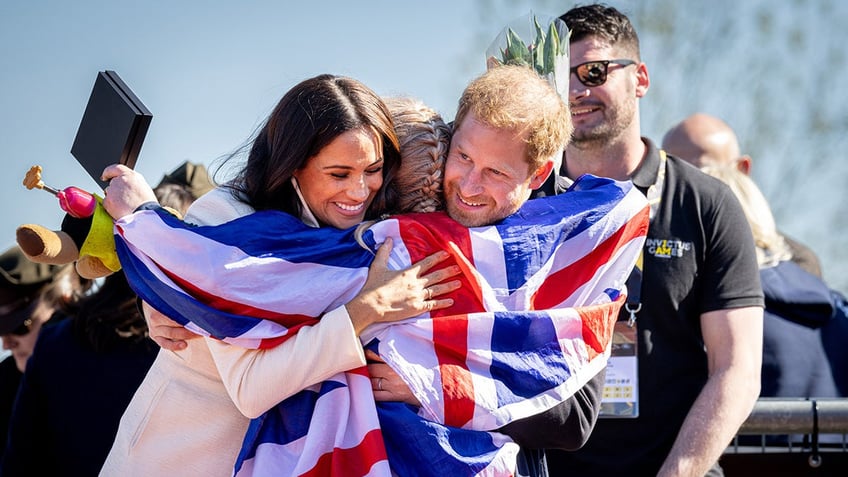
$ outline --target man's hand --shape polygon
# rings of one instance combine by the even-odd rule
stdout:
[[[388,365],[375,353],[369,350],[365,350],[365,357],[368,362],[367,366],[371,379],[374,396],[376,401],[387,401],[404,402],[420,408],[420,403],[415,397],[408,386],[392,368]]]
[[[150,338],[162,348],[171,351],[179,351],[187,348],[187,340],[200,338],[200,336],[188,330],[153,308],[147,303],[142,301],[142,308],[144,316],[148,326]]]

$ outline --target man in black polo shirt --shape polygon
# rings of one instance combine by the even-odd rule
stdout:
[[[566,182],[586,173],[622,180],[630,178],[652,203],[652,219],[643,254],[643,268],[629,282],[630,300],[620,319],[631,320],[629,348],[639,350],[608,367],[605,397],[619,400],[600,418],[586,445],[577,452],[548,451],[550,475],[705,475],[722,475],[715,463],[753,407],[759,393],[763,302],[752,236],[739,204],[727,187],[674,157],[668,157],[649,140],[640,136],[638,100],[647,93],[650,82],[646,65],[640,61],[638,39],[627,17],[611,7],[592,5],[574,8],[562,16],[571,31],[571,74],[569,100],[575,132],[565,153],[559,180]]]

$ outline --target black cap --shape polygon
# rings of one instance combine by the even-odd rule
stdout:
[[[215,187],[211,180],[205,167],[201,164],[196,164],[186,161],[175,169],[164,176],[158,185],[168,184],[170,183],[185,186],[195,199],[210,191]]]
[[[22,252],[18,246],[14,246],[0,255],[0,335],[9,333],[17,328],[29,318],[32,312],[32,305],[36,300],[43,287],[53,281],[56,275],[63,267],[52,265],[32,262]]]

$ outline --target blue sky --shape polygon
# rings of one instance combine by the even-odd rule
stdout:
[[[136,166],[154,185],[164,173],[185,160],[207,164],[241,145],[289,87],[308,77],[327,72],[355,77],[383,95],[415,95],[448,117],[453,117],[456,100],[467,80],[484,69],[481,50],[477,70],[472,66],[457,74],[464,52],[473,51],[470,32],[461,25],[471,16],[473,4],[464,2],[296,2],[104,1],[73,2],[5,0],[0,3],[0,56],[4,65],[0,81],[0,101],[3,111],[0,146],[4,171],[0,178],[0,198],[4,204],[0,227],[0,246],[14,245],[14,229],[20,224],[33,222],[57,229],[63,214],[51,194],[27,190],[20,184],[29,165],[42,164],[44,181],[57,189],[72,185],[100,191],[69,153],[98,70],[115,70],[154,115]]]

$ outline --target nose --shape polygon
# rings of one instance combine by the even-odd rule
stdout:
[[[2,340],[2,348],[5,350],[11,350],[13,347],[13,342],[14,340],[9,336],[8,335],[0,337],[0,340]]]
[[[483,189],[481,172],[475,169],[473,169],[462,175],[459,182],[461,194],[466,197],[470,197],[481,193]]]
[[[348,195],[351,199],[358,200],[363,200],[367,198],[369,194],[369,189],[366,176],[362,176],[355,180],[351,186],[348,190]]]
[[[569,100],[573,101],[589,95],[590,93],[590,88],[582,84],[573,72],[571,75],[569,93]]]

